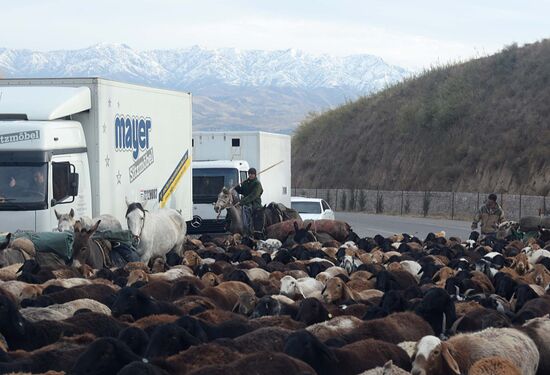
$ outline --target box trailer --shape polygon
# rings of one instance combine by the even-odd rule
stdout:
[[[192,94],[122,83],[98,78],[68,78],[64,79],[0,79],[0,231],[28,230],[50,231],[58,225],[55,210],[63,214],[73,208],[77,217],[84,216],[93,217],[102,214],[113,214],[125,226],[126,200],[146,202],[149,211],[161,206],[176,209],[189,221],[192,216],[192,183],[190,170],[192,134]]]
[[[263,187],[262,203],[279,202],[290,208],[291,158],[291,137],[287,135],[257,131],[231,132],[193,132],[192,152],[193,156],[193,219],[188,229],[190,233],[214,232],[223,231],[225,220],[224,213],[219,216],[214,212],[213,205],[222,187],[234,187],[246,179],[249,167],[254,167],[259,173],[258,177]]]

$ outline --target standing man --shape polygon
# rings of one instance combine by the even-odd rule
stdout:
[[[233,189],[244,197],[239,201],[243,209],[243,223],[246,228],[251,228],[252,210],[254,209],[261,208],[261,196],[263,192],[263,188],[260,182],[257,178],[257,173],[255,168],[250,168],[248,171],[248,179],[244,181]]]
[[[481,222],[481,234],[487,238],[487,237],[495,239],[497,230],[500,223],[504,222],[504,214],[502,209],[497,202],[497,197],[495,193],[488,195],[488,199],[485,204],[480,207],[474,218],[471,228],[472,230],[476,230],[479,222]]]

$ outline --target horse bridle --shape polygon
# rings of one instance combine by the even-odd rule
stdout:
[[[137,209],[139,209],[143,214],[143,221],[142,221],[139,233],[137,236],[133,237],[137,239],[137,244],[139,244],[141,240],[141,235],[145,224],[146,212],[147,212],[140,203],[132,203],[128,208],[126,215],[126,217],[132,212]],[[131,210],[129,209],[132,208]]]
[[[216,219],[218,220],[220,216],[222,211],[225,209],[225,210],[238,206],[240,203],[240,201],[237,201],[237,203],[228,205],[228,206],[221,208],[217,214],[217,215]],[[228,200],[232,201],[233,199],[233,194],[231,193],[231,189],[230,191],[229,189],[228,194],[231,198]]]

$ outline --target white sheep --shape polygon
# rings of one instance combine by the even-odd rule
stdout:
[[[422,267],[418,262],[409,260],[405,260],[400,262],[400,263],[404,270],[408,272],[418,281],[420,280],[421,276],[422,276],[420,272],[422,268]]]
[[[301,296],[305,298],[313,297],[317,292],[321,292],[324,287],[323,283],[311,277],[307,277],[296,279],[294,277],[286,275],[280,280],[281,284],[280,289],[280,293],[290,298],[293,298],[297,295]]]
[[[529,263],[532,265],[538,264],[539,259],[546,257],[546,258],[550,258],[550,251],[543,249],[538,249],[536,250],[531,247],[527,247],[521,250],[528,256]]]
[[[397,366],[393,365],[392,361],[390,360],[382,367],[377,367],[366,371],[360,374],[361,375],[404,375],[411,374]]]
[[[494,356],[503,356],[509,359],[521,370],[523,375],[535,375],[538,367],[540,355],[536,344],[529,336],[514,328],[489,328],[482,331],[466,334],[460,334],[452,337],[447,341],[442,341],[434,336],[425,336],[418,342],[412,371],[412,375],[433,375],[462,374],[467,373],[470,367],[477,361],[483,358]]]
[[[61,304],[54,304],[47,307],[29,307],[21,309],[20,312],[24,318],[32,322],[35,322],[43,320],[63,320],[73,316],[76,311],[82,309],[88,309],[94,312],[107,315],[111,315],[111,311],[109,307],[95,300],[85,298],[71,301]]]

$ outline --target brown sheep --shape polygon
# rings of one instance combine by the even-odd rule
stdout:
[[[432,279],[438,287],[443,288],[444,288],[447,281],[447,280],[455,275],[455,270],[449,267],[443,267],[438,271],[436,272],[432,278]]]
[[[521,278],[521,279],[530,284],[535,284],[540,286],[545,289],[550,283],[550,272],[544,265],[540,264],[536,264],[531,271]]]
[[[241,315],[234,313],[230,311],[217,309],[211,309],[200,313],[196,315],[196,317],[214,325],[218,325],[224,322],[232,320],[238,320],[244,322],[246,321],[246,318]]]
[[[289,236],[295,232],[294,224],[301,226],[302,222],[301,220],[291,219],[293,220],[288,220],[271,225],[266,228],[266,232],[267,238],[274,239],[284,242]]]
[[[339,316],[330,320],[308,326],[306,329],[319,339],[320,341],[324,342],[332,338],[338,338],[355,330],[362,326],[364,322],[360,319],[353,316]]]
[[[243,293],[250,293],[254,294],[254,290],[245,283],[237,281],[226,281],[214,287],[208,287],[199,292],[202,295],[210,298],[221,308],[227,310],[232,310],[237,303],[239,298],[239,295]]]
[[[184,253],[183,258],[183,264],[190,267],[195,267],[204,263],[202,259],[196,252],[192,250],[189,250]]]
[[[384,293],[378,290],[373,289],[361,291],[360,292],[352,289],[347,286],[342,279],[336,277],[328,280],[322,292],[323,300],[327,303],[345,304],[351,301],[356,302],[367,302],[371,299],[377,297],[382,297]]]
[[[218,309],[218,305],[211,299],[207,297],[194,295],[188,295],[190,296],[185,296],[174,301],[173,300],[173,304],[180,308],[184,314],[190,314],[193,310],[197,309],[206,310],[211,310]]]
[[[369,338],[385,341],[396,344],[406,341],[418,341],[424,336],[433,334],[432,328],[424,319],[412,312],[402,312],[400,313],[395,313],[383,318],[366,321],[361,324],[352,331],[339,337],[344,341],[349,343]]]
[[[237,312],[242,315],[249,316],[253,311],[258,301],[258,299],[254,293],[241,293],[239,297],[237,304],[233,307],[232,311]]]
[[[11,265],[0,268],[0,280],[5,281],[16,280],[17,278],[17,274],[18,270],[22,267],[23,263],[14,263],[16,264],[11,264]]]
[[[213,287],[219,285],[221,281],[220,282],[220,277],[212,272],[206,272],[201,278],[201,279],[207,287]]]
[[[150,315],[142,318],[132,323],[132,326],[145,330],[150,327],[155,326],[162,324],[174,323],[178,318],[178,316],[174,315],[162,314],[157,315]]]
[[[190,347],[186,350],[162,360],[157,359],[153,361],[154,364],[164,369],[172,374],[185,374],[191,371],[199,369],[205,366],[220,365],[227,365],[245,356],[235,350],[216,343],[208,343]]]
[[[524,275],[531,270],[532,266],[530,265],[529,260],[526,254],[525,253],[521,253],[516,256],[515,256],[513,261],[509,268],[511,268],[516,271],[518,275],[522,276]]]
[[[539,352],[534,342],[525,334],[516,329],[510,328],[489,328],[483,331],[467,334],[460,334],[452,337],[447,341],[442,341],[434,336],[425,336],[418,342],[412,371],[412,375],[434,375],[461,374],[466,373],[475,362],[483,358],[494,356],[503,356],[509,359],[520,368],[523,375],[535,375],[539,362]]]
[[[237,360],[226,365],[216,365],[206,366],[194,371],[190,371],[189,375],[240,375],[245,374],[268,375],[277,375],[281,374],[290,375],[316,375],[315,370],[305,363],[282,353],[264,352],[260,352],[245,356]]]
[[[488,277],[488,276],[481,272],[477,271],[472,271],[471,274],[472,275],[471,280],[480,287],[483,292],[483,293],[490,294],[496,293],[493,285],[491,281]]]
[[[513,362],[506,358],[498,356],[494,356],[481,359],[474,363],[470,368],[467,375],[522,375],[521,371]]]

